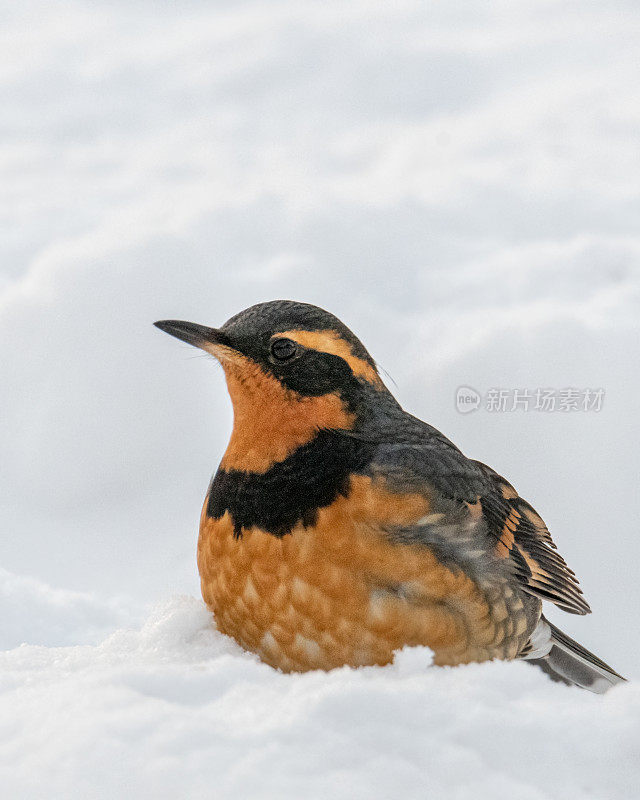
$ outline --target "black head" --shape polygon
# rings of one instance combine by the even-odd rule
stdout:
[[[371,458],[374,445],[362,434],[366,421],[372,421],[374,432],[378,408],[391,398],[380,380],[373,359],[352,332],[334,316],[316,306],[290,301],[273,301],[252,306],[231,318],[219,329],[173,320],[154,323],[161,329],[214,355],[222,364],[234,410],[234,423],[230,441],[210,489],[206,515],[218,519],[229,511],[237,537],[244,528],[257,527],[281,537],[301,521],[306,526],[314,520],[317,510],[348,491],[349,474],[364,468]]]
[[[210,352],[218,358],[224,366],[247,360],[278,380],[283,386],[299,395],[311,397],[338,392],[347,398],[363,384],[383,389],[374,361],[358,338],[335,316],[316,306],[288,300],[276,300],[252,306],[232,317],[219,329],[208,328],[192,323],[170,320],[155,323],[157,327],[174,336]]]

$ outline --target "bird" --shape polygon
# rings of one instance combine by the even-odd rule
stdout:
[[[546,619],[542,611],[543,600],[577,616],[591,613],[575,575],[560,555],[542,518],[508,481],[487,465],[469,458],[438,430],[405,411],[383,382],[377,364],[355,334],[334,315],[317,306],[290,300],[274,300],[250,306],[217,328],[179,320],[155,321],[157,328],[212,355],[222,366],[233,408],[233,424],[228,446],[210,483],[200,515],[197,560],[203,599],[213,614],[217,628],[271,666],[285,673],[390,664],[398,650],[406,646],[428,646],[435,666],[455,666],[474,662],[523,659],[541,668],[552,680],[602,693],[626,679]]]

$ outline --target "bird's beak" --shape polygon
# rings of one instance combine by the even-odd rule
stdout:
[[[157,328],[183,341],[207,351],[213,355],[219,356],[225,351],[235,350],[232,345],[227,334],[221,330],[204,326],[191,322],[176,320],[164,320],[153,323]]]

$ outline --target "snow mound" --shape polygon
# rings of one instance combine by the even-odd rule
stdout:
[[[54,648],[26,645],[0,654],[0,780],[5,797],[36,798],[325,798],[504,798],[525,800],[635,797],[640,780],[640,690],[633,683],[618,687],[603,697],[553,684],[538,671],[522,663],[499,663],[430,670],[430,652],[422,647],[401,651],[392,666],[284,676],[256,660],[214,629],[205,606],[194,598],[178,597],[157,608],[140,630],[119,630],[97,645]]]
[[[0,628],[0,651],[26,643],[35,643],[50,646],[77,644],[95,644],[116,628],[124,624],[133,615],[129,605],[117,599],[103,601],[90,594],[57,588],[28,576],[17,575],[0,567],[0,607],[2,611],[2,624]]]

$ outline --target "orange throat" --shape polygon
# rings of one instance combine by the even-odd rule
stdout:
[[[352,429],[356,417],[349,412],[344,402],[337,393],[314,397],[305,397],[286,388],[273,376],[267,374],[257,365],[247,359],[242,358],[223,362],[228,389],[233,405],[234,421],[231,437],[220,466],[226,470],[238,470],[256,473],[264,473],[275,463],[282,461],[295,450],[308,442],[322,429]]]

